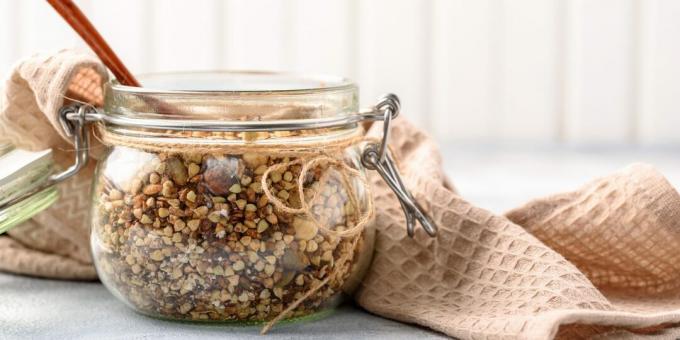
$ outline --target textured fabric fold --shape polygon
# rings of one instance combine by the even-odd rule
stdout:
[[[49,55],[37,54],[17,63],[4,85],[0,109],[0,139],[4,142],[10,142],[19,148],[36,151],[51,148],[56,164],[64,169],[73,163],[73,148],[60,126],[58,119],[59,109],[73,100],[83,101],[95,105],[100,105],[102,101],[102,85],[108,78],[108,72],[95,56],[87,52],[72,50],[63,50]],[[0,237],[0,268],[7,271],[36,276],[69,279],[96,279],[88,244],[90,188],[94,167],[92,162],[76,176],[59,185],[60,198],[54,205]],[[93,151],[102,151],[93,140]]]

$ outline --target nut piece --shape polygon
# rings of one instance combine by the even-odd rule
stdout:
[[[237,158],[231,157],[210,157],[206,163],[206,169],[203,174],[203,182],[210,192],[217,195],[223,195],[228,193],[234,184],[239,182],[239,178],[243,172],[243,166]]]

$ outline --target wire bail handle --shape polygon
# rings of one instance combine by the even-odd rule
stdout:
[[[390,125],[391,121],[399,115],[400,109],[400,102],[398,97],[394,94],[388,94],[381,98],[374,108],[375,111],[383,112],[383,136],[380,144],[375,143],[371,143],[367,145],[362,154],[362,163],[366,168],[377,171],[383,179],[396,195],[404,212],[407,224],[407,232],[410,237],[413,237],[415,233],[415,222],[416,218],[423,228],[431,237],[435,237],[438,229],[436,225],[414,198],[403,182],[399,174],[394,161],[387,149],[387,144],[389,140]]]

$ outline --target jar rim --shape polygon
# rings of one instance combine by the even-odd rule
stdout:
[[[136,94],[181,95],[199,95],[247,96],[260,95],[268,96],[285,95],[305,95],[340,92],[356,90],[357,86],[352,80],[346,77],[322,74],[306,74],[290,72],[247,70],[218,70],[214,71],[186,71],[158,72],[142,74],[137,76],[145,86],[139,87],[124,85],[115,80],[110,81],[108,85],[113,90],[120,93]],[[194,82],[198,80],[209,81],[212,85],[216,81],[230,82],[239,81],[239,84],[234,84],[232,88],[208,88],[204,85],[182,83],[178,83],[178,80]],[[263,80],[276,81],[280,83],[265,88],[261,83]],[[168,83],[177,84],[184,84],[183,87],[164,88]],[[152,86],[146,86],[149,82]],[[253,87],[243,87],[248,85]]]
[[[202,72],[182,72],[160,73],[139,77],[145,88],[127,86],[111,81],[105,85],[104,108],[99,115],[100,121],[107,131],[115,134],[162,137],[169,140],[181,135],[185,137],[203,134],[197,132],[210,132],[212,137],[221,136],[225,139],[234,137],[250,139],[254,132],[284,132],[275,134],[278,139],[287,132],[297,131],[304,135],[330,136],[340,131],[356,130],[360,121],[383,116],[374,112],[360,112],[358,105],[358,87],[347,78],[330,76],[307,76],[290,73],[263,71],[206,71]],[[198,80],[198,85],[190,84]]]
[[[358,87],[347,78],[328,76],[307,76],[290,73],[263,71],[205,71],[201,72],[177,72],[150,74],[139,78],[146,87],[135,87],[122,85],[114,80],[105,84],[104,115],[112,118],[119,117],[131,120],[154,119],[177,121],[202,121],[209,125],[215,122],[224,123],[229,122],[246,123],[257,125],[267,125],[283,121],[320,121],[355,116],[358,110]]]

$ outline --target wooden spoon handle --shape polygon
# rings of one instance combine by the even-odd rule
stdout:
[[[140,87],[139,83],[117,56],[96,29],[73,1],[69,0],[46,0],[65,20],[88,45],[111,71],[121,84],[131,86]]]

